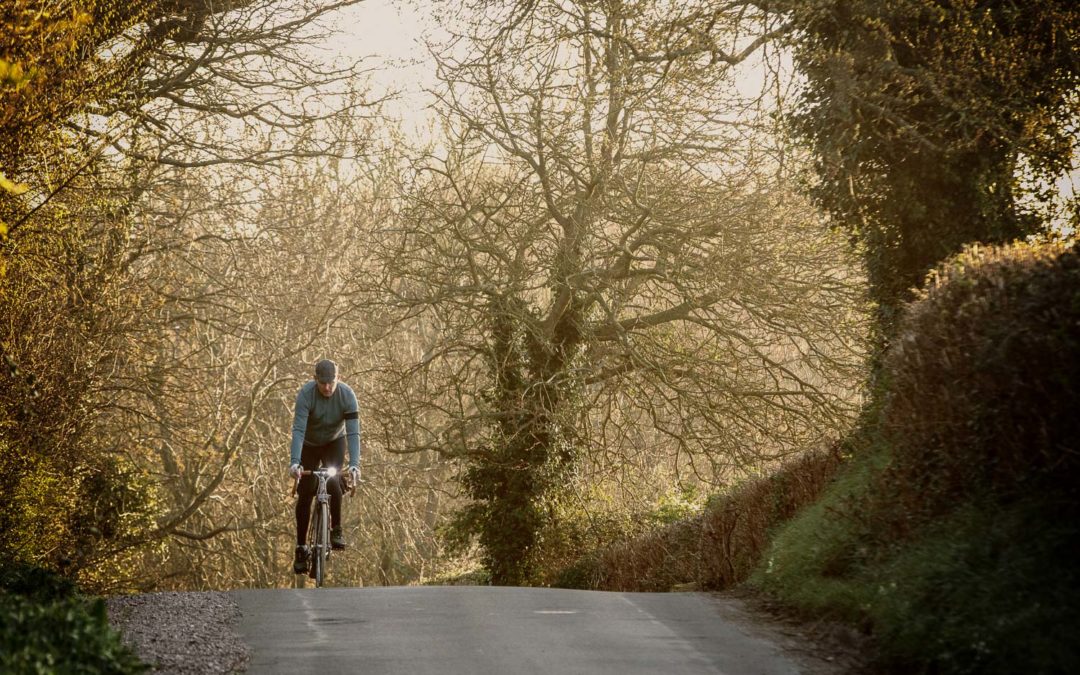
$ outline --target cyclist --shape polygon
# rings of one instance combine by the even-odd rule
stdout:
[[[347,445],[349,457],[349,470],[354,486],[359,482],[359,463],[361,452],[361,429],[357,399],[352,389],[344,383],[338,381],[338,369],[335,361],[324,359],[316,363],[314,379],[304,384],[297,393],[291,442],[289,475],[299,479],[302,470],[313,470],[321,465],[341,470]],[[310,475],[301,477],[295,511],[297,544],[294,563],[294,573],[301,574],[308,572],[310,553],[305,545],[312,501],[317,488],[316,477]],[[341,526],[341,506],[343,491],[339,476],[327,482],[327,489],[330,494],[331,546],[335,549],[343,549],[346,545]]]

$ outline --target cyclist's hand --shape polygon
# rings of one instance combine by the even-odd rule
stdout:
[[[288,473],[292,478],[297,479],[301,476],[302,469],[299,464],[294,464],[289,467]]]
[[[357,466],[353,466],[349,468],[350,478],[350,482],[354,489],[361,481],[361,477],[360,468]]]

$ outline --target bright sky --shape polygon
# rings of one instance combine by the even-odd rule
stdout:
[[[386,111],[393,117],[403,119],[406,125],[424,125],[423,108],[431,102],[420,90],[434,85],[434,70],[423,42],[424,30],[435,30],[429,8],[424,0],[366,0],[340,12],[331,27],[342,32],[328,47],[343,58],[351,60],[363,59],[368,67],[376,70],[372,76],[375,90],[401,90],[400,99],[387,105]]]

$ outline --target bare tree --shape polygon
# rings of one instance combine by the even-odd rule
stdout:
[[[160,588],[206,588],[289,585],[294,532],[293,501],[285,471],[295,392],[319,357],[333,356],[359,395],[364,423],[364,470],[368,481],[358,498],[347,502],[344,524],[358,551],[334,562],[334,578],[342,584],[405,583],[429,573],[438,549],[435,538],[446,471],[422,455],[388,462],[380,448],[397,418],[386,418],[370,403],[374,393],[366,375],[381,356],[371,348],[385,321],[371,290],[376,269],[366,252],[366,237],[385,219],[383,172],[329,159],[299,164],[269,181],[253,196],[241,185],[213,187],[214,195],[198,193],[176,199],[161,192],[161,212],[171,212],[173,202],[217,208],[192,208],[166,226],[171,235],[157,231],[139,243],[135,277],[141,302],[155,309],[140,322],[141,346],[125,354],[125,366],[110,381],[111,400],[102,412],[109,434],[132,463],[152,475],[159,500],[158,519],[123,545],[140,546],[141,559],[131,583]],[[192,176],[177,185],[198,187],[211,184]],[[218,167],[183,170],[212,176]],[[147,538],[161,543],[155,548],[141,546]]]
[[[342,244],[355,229],[340,201],[352,193],[338,163],[364,153],[377,105],[365,92],[359,64],[326,64],[311,52],[328,31],[322,22],[350,1],[285,3],[272,0],[213,4],[176,2],[147,24],[139,38],[155,45],[127,98],[97,110],[117,129],[101,139],[118,153],[117,167],[130,196],[134,221],[128,271],[142,301],[156,310],[141,317],[139,346],[117,355],[118,366],[107,388],[112,398],[102,401],[119,451],[154,478],[158,499],[154,525],[95,553],[95,564],[148,540],[161,543],[149,552],[155,573],[137,580],[141,583],[192,587],[267,584],[281,574],[291,538],[279,536],[286,513],[273,444],[281,442],[272,420],[289,416],[280,404],[328,333],[352,308],[339,271],[351,248]],[[332,200],[318,179],[333,182]],[[79,133],[95,135],[93,118]]]
[[[107,7],[70,2],[54,13],[22,0],[0,14],[17,35],[35,35],[4,55],[27,66],[28,79],[15,90],[4,87],[2,170],[21,185],[0,194],[0,219],[5,222],[1,264],[20,276],[1,296],[6,319],[0,340],[9,368],[5,370],[3,461],[15,469],[17,490],[61,483],[63,475],[75,473],[75,487],[54,496],[47,527],[56,534],[40,550],[20,549],[32,561],[72,564],[90,580],[108,584],[110,556],[131,555],[133,546],[171,536],[199,540],[230,524],[199,521],[200,509],[215,500],[254,426],[263,400],[281,384],[282,370],[341,308],[313,307],[309,323],[280,340],[257,295],[274,279],[272,269],[242,266],[268,245],[256,208],[260,189],[295,162],[317,157],[357,157],[367,145],[360,119],[373,113],[359,64],[324,65],[313,51],[334,11],[354,2],[280,0],[139,2]],[[51,426],[23,425],[18,418],[24,410],[34,415],[63,412]],[[93,501],[109,493],[118,497],[99,507]],[[150,481],[134,467],[155,469]],[[260,286],[254,274],[268,275]]]
[[[697,463],[701,476],[722,480],[736,467],[777,457],[836,432],[850,417],[861,357],[861,319],[857,275],[838,242],[817,228],[813,211],[784,188],[782,172],[758,141],[762,120],[744,118],[757,104],[738,96],[730,68],[717,68],[712,48],[682,51],[661,42],[670,17],[651,2],[536,2],[528,12],[440,53],[441,103],[447,134],[441,149],[421,159],[406,189],[400,229],[383,238],[381,256],[402,326],[418,336],[419,357],[390,369],[398,379],[385,385],[417,431],[394,444],[395,452],[438,450],[461,465],[460,481],[472,503],[457,518],[458,533],[478,536],[495,582],[520,584],[532,576],[539,535],[578,466],[617,466],[641,429],[651,429],[672,455]],[[767,17],[756,15],[760,32],[740,38],[748,23],[738,7],[715,17],[718,32],[747,43],[726,61],[737,64],[769,30]]]

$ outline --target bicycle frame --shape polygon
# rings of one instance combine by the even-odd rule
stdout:
[[[324,583],[326,564],[331,551],[330,536],[330,525],[329,502],[330,496],[326,488],[328,480],[336,476],[338,472],[333,466],[314,470],[303,470],[297,481],[297,487],[302,476],[314,475],[318,481],[318,486],[315,496],[316,503],[311,513],[311,519],[308,529],[308,547],[311,557],[308,575],[315,581],[316,587],[321,587]]]

